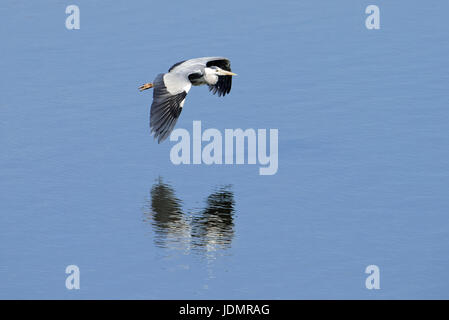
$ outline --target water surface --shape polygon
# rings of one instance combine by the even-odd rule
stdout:
[[[1,60],[0,65],[0,298],[117,298],[176,299],[257,298],[261,299],[342,298],[370,299],[385,298],[448,298],[449,200],[448,60],[449,48],[446,18],[449,6],[446,1],[380,1],[381,30],[366,30],[364,12],[369,1],[229,1],[220,6],[205,2],[77,1],[81,11],[81,30],[68,31],[65,27],[65,3],[54,1],[27,2],[6,0],[0,3]],[[191,130],[193,120],[201,120],[204,128],[279,129],[279,170],[274,176],[259,176],[257,165],[173,165],[168,157],[173,142],[156,143],[149,134],[148,121],[151,93],[139,93],[136,88],[183,59],[213,55],[228,56],[236,73],[231,94],[222,99],[210,94],[206,88],[192,88],[177,126]],[[65,268],[74,263],[81,269],[81,290],[70,291],[65,288]],[[381,269],[381,290],[366,290],[364,269],[373,263]]]

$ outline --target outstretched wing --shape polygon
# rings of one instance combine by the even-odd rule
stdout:
[[[150,123],[151,133],[158,139],[158,143],[164,141],[171,133],[181,113],[185,100],[187,94],[191,87],[191,83],[184,76],[167,73],[165,74],[159,74],[156,78],[154,82],[153,102],[151,106],[150,117]]]
[[[192,74],[204,67],[209,67],[216,66],[222,69],[227,71],[231,71],[231,67],[229,59],[222,57],[203,57],[199,58],[191,59],[179,62],[172,66],[169,70],[169,72],[174,73]],[[209,90],[214,94],[218,93],[219,96],[223,96],[230,93],[232,84],[232,76],[219,76],[218,82],[214,85],[209,86]]]
[[[167,71],[170,72],[174,69],[182,64],[188,60],[183,60],[181,61],[176,63],[171,67],[169,67],[171,68]]]
[[[218,79],[217,83],[215,85],[211,85],[209,86],[209,90],[215,95],[218,91],[218,96],[225,96],[225,95],[230,93],[232,84],[232,76],[219,76]],[[206,67],[216,66],[224,70],[228,71],[232,71],[231,68],[230,62],[228,59],[224,58],[220,58],[216,60],[211,60],[206,63]]]

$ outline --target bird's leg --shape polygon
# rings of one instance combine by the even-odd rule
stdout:
[[[139,87],[139,90],[142,91],[148,89],[153,88],[153,84],[151,83],[147,83]]]

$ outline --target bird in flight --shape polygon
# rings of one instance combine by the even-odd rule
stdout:
[[[140,92],[154,87],[153,98],[150,114],[150,127],[155,139],[157,138],[159,143],[165,140],[171,133],[183,108],[186,96],[192,86],[208,85],[211,92],[220,96],[224,96],[230,93],[232,84],[232,76],[237,75],[231,71],[229,59],[222,57],[203,57],[182,61],[175,64],[165,73],[158,74],[153,83],[147,83],[139,87]]]

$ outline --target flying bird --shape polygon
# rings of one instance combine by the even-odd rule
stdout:
[[[232,76],[237,75],[231,71],[229,59],[222,57],[203,57],[182,61],[175,64],[165,73],[158,74],[153,83],[147,83],[139,87],[140,92],[154,87],[153,98],[150,114],[150,127],[155,139],[157,138],[159,143],[165,140],[171,133],[183,108],[186,96],[192,86],[208,85],[211,92],[220,96],[224,96],[230,93],[232,84]]]

